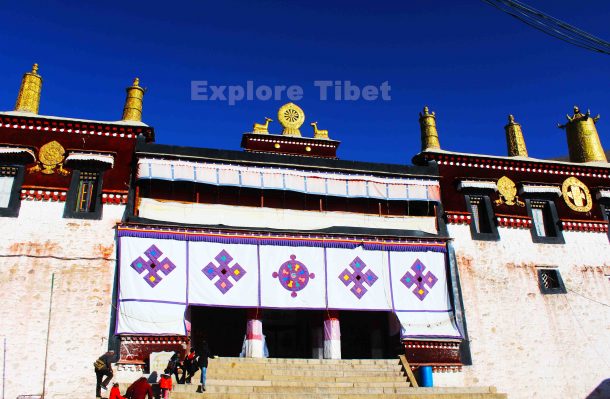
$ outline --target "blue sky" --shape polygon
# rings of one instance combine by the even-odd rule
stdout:
[[[249,79],[256,85],[302,85],[304,98],[297,102],[306,112],[306,124],[300,129],[305,136],[313,135],[308,122],[319,121],[319,128],[329,130],[331,138],[342,141],[338,155],[343,159],[406,164],[420,150],[418,113],[425,104],[436,112],[441,144],[445,150],[502,155],[507,154],[503,127],[510,112],[522,124],[531,157],[544,158],[567,154],[566,134],[555,127],[576,104],[602,117],[597,126],[604,147],[610,150],[610,56],[581,49],[540,33],[479,0],[461,1],[278,1],[227,1],[117,2],[3,2],[0,29],[0,110],[12,110],[22,74],[38,61],[44,82],[40,114],[102,120],[120,120],[125,89],[137,75],[146,89],[143,121],[155,127],[158,143],[230,149],[239,149],[241,134],[268,115],[274,119],[283,101],[243,101],[231,106],[225,101],[191,101],[191,81],[207,80],[210,85],[245,85]],[[610,1],[581,2],[525,0],[529,4],[610,41]],[[315,80],[348,80],[361,87],[389,81],[391,101],[321,101]],[[275,121],[269,130],[278,134],[282,129]]]

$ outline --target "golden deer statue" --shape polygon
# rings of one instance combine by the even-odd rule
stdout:
[[[314,138],[319,139],[329,139],[328,130],[319,130],[317,126],[317,123],[319,122],[313,122],[309,124],[314,127]]]
[[[268,129],[269,123],[273,121],[271,118],[265,117],[265,122],[264,124],[254,123],[253,127],[253,131],[254,133],[265,134],[269,134]]]

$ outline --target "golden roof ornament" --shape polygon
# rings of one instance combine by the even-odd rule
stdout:
[[[269,134],[268,128],[269,124],[269,123],[273,121],[271,118],[265,117],[265,122],[264,124],[254,123],[253,128],[253,133],[260,134]]]
[[[433,149],[440,149],[440,145],[436,125],[435,112],[429,112],[429,108],[425,106],[422,112],[419,113],[419,119],[421,134],[421,141],[422,151]]]
[[[595,124],[600,117],[599,115],[592,118],[589,109],[586,114],[581,113],[578,106],[574,106],[574,112],[573,116],[567,115],[568,122],[564,125],[558,124],[558,127],[566,130],[570,162],[607,162],[607,160],[602,146],[599,137]]]
[[[145,90],[139,86],[139,78],[135,78],[132,85],[126,89],[127,95],[124,107],[122,119],[124,121],[135,121],[142,122],[143,98]]]
[[[38,155],[38,160],[36,165],[28,169],[28,173],[33,173],[40,172],[47,175],[57,173],[63,176],[67,175],[69,172],[63,169],[63,163],[65,156],[65,150],[61,144],[56,141],[52,141],[45,144],[40,148]]]
[[[37,73],[38,69],[38,64],[33,64],[32,71],[24,74],[15,106],[15,111],[32,113],[38,115],[39,109],[42,85],[42,77]]]
[[[278,114],[278,119],[279,123],[283,126],[283,130],[282,134],[286,136],[302,137],[299,129],[305,120],[305,115],[303,110],[294,103],[291,102],[284,105],[279,109]]]
[[[513,115],[508,115],[508,123],[505,127],[506,138],[507,142],[508,154],[510,156],[517,156],[528,157],[527,151],[521,126],[520,124],[516,122]]]
[[[319,130],[317,126],[318,121],[317,123],[317,121],[315,122],[310,123],[311,126],[313,126],[314,134],[314,138],[317,139],[329,139],[329,137],[328,130]]]

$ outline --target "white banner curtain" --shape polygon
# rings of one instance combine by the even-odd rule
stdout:
[[[387,245],[351,242],[326,242],[283,237],[277,239],[188,234],[160,232],[131,232],[119,230],[120,247],[117,333],[152,334],[184,334],[184,313],[188,305],[231,307],[298,309],[327,309],[395,312],[401,323],[403,337],[438,337],[459,338],[460,334],[455,325],[447,286],[444,244],[429,244],[423,243]]]

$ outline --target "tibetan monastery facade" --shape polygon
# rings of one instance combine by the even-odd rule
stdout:
[[[45,394],[45,398],[82,398],[94,396],[95,380],[91,362],[115,344],[109,325],[115,313],[113,303],[116,260],[115,229],[123,217],[128,199],[132,159],[137,137],[147,140],[153,140],[154,130],[141,122],[128,106],[121,121],[105,122],[52,117],[37,115],[42,81],[35,67],[32,72],[25,74],[15,111],[0,113],[0,180],[2,184],[0,203],[0,224],[4,233],[0,238],[0,288],[3,305],[0,311],[0,336],[5,337],[3,383],[2,391],[6,398]],[[136,84],[128,89],[128,98],[136,96],[143,90]]]
[[[444,151],[440,148],[435,116],[426,109],[420,116],[423,149],[414,159],[415,163],[428,164],[433,161],[439,168],[442,201],[451,242],[449,255],[455,258],[461,281],[472,365],[463,368],[460,385],[489,384],[513,398],[585,398],[608,378],[610,323],[610,247],[608,239],[608,215],[610,211],[610,170],[596,128],[597,117],[582,113],[576,108],[563,127],[566,131],[570,160],[555,161],[530,158],[520,126],[511,115],[505,129],[509,156],[502,157]]]
[[[0,285],[5,303],[0,312],[0,334],[6,337],[4,393],[9,397],[44,394],[44,398],[89,397],[94,390],[93,360],[110,348],[117,352],[116,378],[128,382],[143,372],[160,371],[150,365],[152,353],[173,350],[184,351],[206,338],[216,354],[223,356],[325,358],[391,358],[406,352],[411,365],[431,367],[447,376],[460,370],[463,365],[465,328],[457,270],[448,255],[448,237],[442,214],[437,167],[377,164],[337,160],[338,142],[316,126],[312,138],[300,135],[305,113],[295,104],[285,104],[278,113],[283,131],[270,135],[271,124],[257,124],[241,138],[244,152],[155,145],[153,129],[141,122],[143,92],[137,81],[129,88],[121,121],[101,122],[38,115],[42,79],[35,69],[24,77],[15,111],[0,113],[1,212],[0,222],[7,233],[1,238]]]

